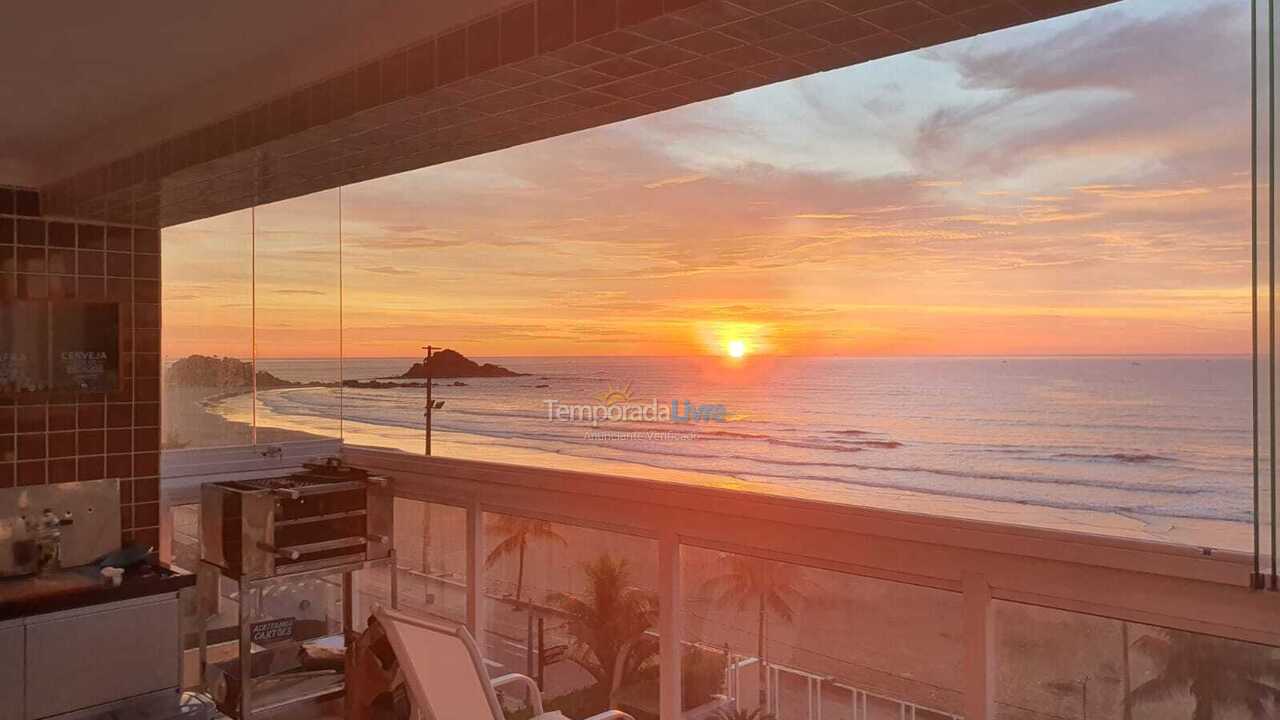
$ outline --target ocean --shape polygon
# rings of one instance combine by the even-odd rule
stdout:
[[[750,358],[740,363],[714,358],[514,357],[481,359],[527,375],[513,378],[438,380],[434,393],[446,405],[434,415],[435,439],[465,455],[500,460],[513,452],[535,451],[595,463],[624,464],[629,474],[703,473],[726,477],[786,494],[790,489],[839,501],[875,488],[954,501],[993,501],[1054,510],[1102,513],[1149,522],[1153,517],[1250,522],[1252,478],[1249,361],[1248,357],[954,358]],[[422,388],[346,389],[303,388],[259,393],[260,417],[288,418],[292,425],[335,435],[340,406],[346,428],[361,427],[363,444],[383,430],[389,446],[421,437],[424,392]],[[331,360],[259,360],[259,367],[289,380],[335,380],[338,364]],[[414,360],[406,359],[345,360],[344,378],[367,379],[401,374]],[[614,419],[591,423],[595,406],[609,407],[609,401],[630,410],[614,410]]]

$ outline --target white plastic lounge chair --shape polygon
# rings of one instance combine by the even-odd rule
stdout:
[[[489,681],[481,656],[472,637],[464,626],[455,629],[433,624],[386,609],[377,609],[375,615],[384,628],[398,660],[414,708],[421,720],[504,720],[504,715],[494,689],[519,683],[527,688],[534,715],[533,720],[567,720],[560,712],[545,713],[539,688],[531,678],[514,672]],[[586,720],[635,720],[629,714],[610,709]]]

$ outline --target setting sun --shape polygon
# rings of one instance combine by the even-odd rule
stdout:
[[[695,342],[702,347],[702,354],[729,359],[741,359],[748,356],[776,354],[779,350],[773,341],[772,330],[768,325],[759,322],[741,321],[710,320],[696,323],[692,328],[695,333]]]

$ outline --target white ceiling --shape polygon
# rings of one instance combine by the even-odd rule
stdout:
[[[0,32],[0,184],[37,185],[56,180],[84,167],[127,154],[159,140],[231,114],[293,88],[307,84],[511,4],[511,0],[223,0],[212,2],[175,2],[171,0],[131,0],[127,2],[45,1],[6,4]]]

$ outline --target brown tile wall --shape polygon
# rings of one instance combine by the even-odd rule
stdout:
[[[0,186],[0,298],[40,299],[51,298],[119,301],[122,305],[122,381],[119,390],[106,394],[61,392],[0,396],[0,488],[112,478],[120,478],[123,539],[158,546],[160,409],[160,230],[118,223],[86,222],[42,215],[40,194],[32,190]]]

